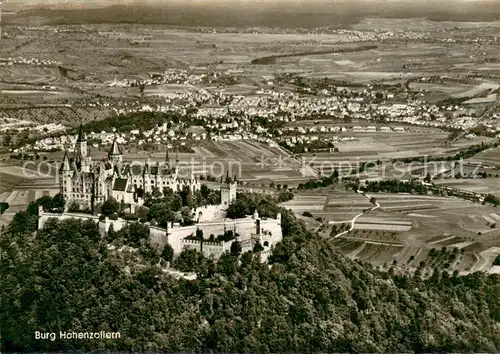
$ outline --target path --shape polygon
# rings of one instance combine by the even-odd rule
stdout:
[[[379,203],[377,202],[375,202],[375,206],[355,216],[350,222],[351,226],[350,226],[349,230],[344,231],[332,237],[332,239],[334,239],[344,235],[352,231],[354,228],[356,220],[361,216],[368,213],[381,207]],[[371,197],[367,194],[365,192],[364,196],[367,197],[370,201]],[[362,193],[361,191],[357,191],[357,193]]]

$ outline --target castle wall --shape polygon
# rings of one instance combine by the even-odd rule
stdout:
[[[225,251],[230,251],[231,245],[233,241],[225,242],[213,242],[205,241],[202,243],[196,240],[182,240],[183,249],[193,249],[199,252],[203,253],[204,256],[208,258],[212,257],[215,258],[220,258]]]
[[[150,226],[150,242],[152,246],[156,247],[161,250],[169,243],[167,238],[166,229],[154,226]],[[171,243],[171,245],[174,249],[174,254],[175,252],[175,248]]]
[[[123,227],[127,225],[128,221],[124,220],[125,219],[112,220],[107,217],[106,217],[104,221],[99,221],[99,230],[101,234],[101,235],[105,235],[109,230],[110,226],[113,225],[113,229],[114,231],[118,231],[122,229]]]
[[[175,255],[180,254],[184,248],[191,248],[201,252],[207,257],[213,257],[218,258],[225,252],[230,250],[233,241],[225,242],[216,242],[204,241],[202,246],[201,241],[193,240],[183,240],[187,237],[195,234],[198,228],[202,230],[206,241],[212,235],[217,236],[222,234],[228,230],[234,231],[240,235],[239,239],[244,245],[244,251],[252,249],[254,242],[259,240],[264,247],[264,251],[261,254],[262,259],[266,260],[275,244],[282,240],[281,219],[280,214],[277,219],[259,219],[261,227],[260,234],[257,229],[257,220],[250,217],[235,220],[229,219],[216,222],[205,222],[190,226],[182,227],[169,227],[167,236],[167,230],[156,226],[150,226],[150,241],[152,245],[162,250],[167,243],[171,245]],[[38,227],[42,229],[48,219],[54,218],[60,221],[73,218],[80,220],[91,220],[98,224],[100,234],[103,236],[108,232],[111,225],[113,225],[114,230],[118,231],[127,225],[128,221],[122,219],[114,220],[107,218],[101,222],[97,216],[85,214],[75,213],[66,213],[60,214],[46,213],[39,209]]]
[[[97,224],[98,224],[99,232],[103,237],[108,231],[110,226],[113,225],[114,231],[119,231],[129,222],[123,219],[113,220],[107,218],[101,222],[98,216],[86,214],[78,213],[65,213],[59,214],[51,213],[47,213],[39,209],[38,224],[38,229],[43,228],[46,223],[48,219],[56,219],[59,221],[70,219],[75,219],[83,221],[88,220],[92,221]]]
[[[39,208],[38,229],[43,228],[45,224],[49,219],[54,218],[58,220],[58,221],[62,221],[68,219],[87,220],[91,220],[98,224],[99,220],[97,216],[79,213],[61,213],[63,214],[47,213]]]
[[[195,218],[199,222],[203,223],[208,222],[219,220],[223,220],[226,215],[226,211],[219,205],[206,205],[208,206],[203,206],[196,208],[194,212]]]
[[[256,233],[256,220],[250,217],[243,219],[228,219],[216,222],[209,222],[199,223],[193,226],[181,227],[170,227],[168,231],[168,236],[164,234],[155,232],[151,237],[151,242],[159,247],[164,247],[168,242],[172,247],[175,254],[181,253],[187,241],[192,241],[183,239],[196,233],[198,228],[203,231],[204,239],[208,239],[212,233],[215,237],[222,234],[226,231],[231,230],[237,233],[243,238],[247,238]],[[281,220],[280,216],[276,219],[266,219],[260,220],[261,228],[261,243],[268,241],[268,245],[274,245],[282,239]],[[272,235],[265,235],[266,232],[270,232]],[[213,251],[216,253],[219,251]]]

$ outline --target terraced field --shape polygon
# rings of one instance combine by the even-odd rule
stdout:
[[[462,272],[468,272],[474,269],[488,270],[491,266],[492,253],[496,247],[500,247],[500,228],[495,225],[500,222],[500,213],[493,207],[474,203],[456,198],[425,195],[370,193],[370,197],[375,198],[381,207],[357,218],[354,226],[354,230],[332,241],[344,253],[353,258],[367,261],[376,265],[390,264],[395,261],[398,267],[416,269],[422,263],[427,270],[431,270],[439,264],[427,264],[431,248],[439,249],[443,248],[460,250],[460,256],[448,265],[451,270],[456,269]],[[327,188],[322,190],[298,191],[295,199],[286,203],[298,213],[312,209],[315,217],[322,216],[331,228],[338,230],[339,224],[345,223],[371,205],[365,196],[353,192]],[[323,212],[319,212],[319,205],[323,202],[324,207]],[[442,262],[441,266],[449,263]]]
[[[10,206],[7,212],[13,212],[23,210],[31,202],[44,195],[53,195],[57,194],[59,190],[58,181],[54,177],[39,173],[31,169],[24,169],[20,166],[14,166],[0,165],[0,202],[7,202]]]

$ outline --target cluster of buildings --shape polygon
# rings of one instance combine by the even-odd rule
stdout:
[[[149,160],[143,165],[133,165],[123,161],[123,154],[117,139],[113,141],[107,160],[93,161],[88,152],[87,137],[81,125],[72,158],[66,151],[59,173],[60,190],[68,204],[72,202],[78,203],[81,207],[93,210],[95,206],[111,198],[128,205],[132,208],[143,203],[142,197],[143,193],[152,192],[155,187],[162,191],[166,187],[176,192],[188,187],[193,193],[201,187],[200,181],[191,174],[190,178],[184,179],[179,177],[178,159],[172,165],[167,151],[164,164],[153,163]]]
[[[72,159],[65,154],[60,172],[60,190],[68,204],[74,202],[87,206],[104,202],[111,197],[122,203],[134,207],[142,204],[141,192],[152,192],[154,188],[170,187],[174,192],[186,187],[194,192],[202,186],[196,178],[184,179],[179,178],[178,161],[172,166],[167,152],[165,164],[147,162],[143,165],[133,166],[123,161],[123,156],[119,144],[114,141],[107,160],[95,161],[88,155],[86,133],[80,128],[76,143],[75,153]],[[194,225],[186,226],[171,223],[165,228],[149,225],[151,244],[161,249],[168,244],[172,246],[174,254],[178,255],[185,249],[194,249],[209,257],[219,257],[225,252],[230,251],[233,242],[238,241],[241,246],[242,252],[251,251],[258,245],[263,260],[267,259],[273,248],[282,239],[281,220],[280,214],[275,218],[260,218],[257,210],[250,216],[239,219],[226,219],[227,208],[237,197],[237,180],[228,177],[220,184],[221,204],[204,206],[191,211],[197,221]],[[99,224],[100,233],[105,237],[111,226],[117,232],[129,222],[120,218],[113,220],[89,214],[68,213],[56,214],[44,212],[40,207],[39,212],[38,227],[42,228],[47,220],[51,218],[62,220],[72,218],[94,221]],[[134,166],[138,168],[134,173]]]
[[[11,57],[7,57],[9,58],[0,58],[0,66],[24,65],[41,66],[58,66],[62,65],[62,63],[58,61],[41,59],[37,58]]]
[[[356,90],[342,87],[323,88],[315,95],[306,95],[296,92],[282,92],[272,89],[260,90],[254,94],[244,95],[229,94],[221,91],[209,91],[205,89],[175,92],[162,96],[162,104],[126,103],[109,108],[117,115],[138,112],[156,112],[171,113],[180,117],[186,117],[179,126],[170,128],[166,131],[161,127],[148,130],[137,129],[119,136],[121,145],[133,143],[137,146],[162,143],[166,144],[174,140],[183,143],[190,140],[233,140],[248,139],[263,140],[273,145],[285,135],[292,133],[290,123],[298,120],[329,119],[336,121],[365,120],[390,122],[440,128],[453,128],[464,130],[476,126],[475,109],[452,104],[446,105],[434,105],[410,98],[406,90],[402,87],[395,92],[381,92],[373,87],[367,86]],[[64,149],[68,139],[51,137],[46,139],[40,138],[35,144],[27,145],[17,151]],[[197,76],[186,71],[170,70],[154,79],[160,82],[171,80],[195,80]],[[297,134],[318,135],[350,130],[348,126],[343,128],[323,126],[308,128],[298,128]],[[95,147],[107,146],[111,143],[109,133],[103,132],[93,132],[88,135]],[[101,100],[87,103],[90,107],[109,107],[110,103]],[[498,130],[498,125],[483,122],[488,130],[494,132]],[[187,128],[196,123],[204,131],[192,132]]]

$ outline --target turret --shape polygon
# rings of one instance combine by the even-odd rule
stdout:
[[[72,177],[74,172],[72,167],[70,163],[69,156],[66,150],[63,159],[62,165],[59,172],[59,177],[60,191],[67,200],[72,189]]]
[[[80,123],[76,145],[76,153],[78,158],[82,158],[86,157],[88,153],[87,148],[87,138],[85,133],[83,129],[83,125],[81,124]]]
[[[63,162],[59,172],[63,175],[66,176],[70,176],[72,171],[72,169],[70,163],[68,154],[66,150],[63,158]]]
[[[236,201],[237,193],[237,182],[232,180],[229,176],[229,172],[227,172],[226,177],[227,178],[223,181],[221,177],[221,200],[222,206],[225,210],[235,199]]]
[[[115,137],[110,150],[108,154],[108,159],[114,163],[117,163],[122,162],[123,156],[121,149],[117,141],[116,135]]]

